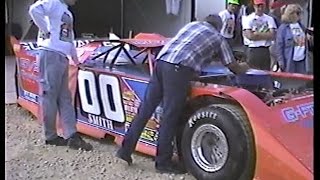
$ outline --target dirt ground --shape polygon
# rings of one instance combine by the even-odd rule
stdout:
[[[187,174],[183,175],[161,174],[155,172],[154,163],[151,157],[145,156],[138,154],[133,155],[134,161],[134,165],[130,166],[119,160],[114,157],[117,147],[114,143],[85,137],[94,147],[94,150],[90,152],[71,150],[66,147],[45,146],[42,138],[41,127],[27,111],[14,105],[6,105],[5,110],[5,146],[6,150],[5,155],[5,166],[6,180],[31,180],[35,179],[40,180],[44,179],[49,180],[57,180],[61,179],[66,180],[70,179],[75,180],[103,180],[167,180],[171,179],[178,180],[195,180],[192,176]]]

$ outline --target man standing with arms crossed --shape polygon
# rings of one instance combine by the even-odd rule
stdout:
[[[73,17],[67,6],[73,6],[77,0],[39,0],[31,5],[29,11],[30,16],[39,29],[39,31],[41,42],[38,56],[40,65],[40,90],[39,94],[41,98],[40,101],[40,117],[42,118],[45,137],[45,144],[60,146],[68,146],[72,149],[78,149],[80,148],[88,151],[92,149],[92,145],[84,141],[77,132],[76,125],[75,109],[72,105],[71,93],[68,87],[68,71],[69,61],[67,56],[70,56],[76,65],[79,65],[76,49],[73,43],[74,39],[73,21]],[[56,118],[58,110],[60,116],[61,122],[64,132],[64,138],[57,135],[56,124]]]
[[[271,42],[275,39],[275,31],[277,27],[273,18],[269,16],[264,13],[266,5],[266,0],[253,0],[255,12],[248,15],[242,25],[244,37],[248,39],[248,45],[247,56],[249,64],[253,67],[264,70],[270,70],[271,63],[269,47],[271,46]]]
[[[196,21],[187,24],[162,48],[157,57],[157,63],[147,88],[144,99],[128,131],[125,136],[122,146],[116,154],[117,157],[125,161],[130,165],[132,161],[131,155],[135,149],[138,140],[146,124],[161,101],[163,105],[163,117],[160,123],[159,134],[155,164],[156,170],[161,173],[174,173],[178,174],[185,173],[185,170],[170,160],[173,154],[173,148],[172,143],[173,139],[176,134],[177,125],[189,92],[191,88],[190,83],[196,75],[204,68],[212,63],[216,60],[220,60],[223,64],[236,74],[246,72],[249,68],[246,64],[240,65],[235,61],[232,50],[227,42],[219,33],[221,28],[222,21],[218,15],[210,15],[203,21]]]

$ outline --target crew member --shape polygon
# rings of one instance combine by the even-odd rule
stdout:
[[[135,149],[138,140],[146,124],[151,117],[159,103],[162,102],[163,106],[163,118],[160,122],[159,135],[157,147],[157,152],[155,160],[155,167],[158,172],[165,173],[185,173],[185,169],[171,161],[173,153],[173,139],[176,133],[177,125],[189,92],[191,88],[190,81],[206,67],[218,59],[223,64],[236,74],[246,72],[249,67],[244,63],[239,65],[235,60],[233,53],[228,43],[219,33],[221,28],[222,21],[218,15],[210,15],[202,21],[195,21],[187,24],[163,47],[157,56],[157,63],[145,94],[144,100],[140,106],[137,114],[132,122],[131,126],[125,136],[122,146],[117,152],[116,156],[127,162],[130,165],[132,161],[131,155]]]
[[[79,66],[79,63],[75,47],[73,43],[74,39],[73,20],[72,14],[67,7],[76,4],[76,0],[39,0],[30,6],[29,13],[32,19],[39,29],[41,36],[41,40],[39,53],[40,69],[40,116],[43,122],[43,126],[45,137],[45,144],[60,146],[68,146],[73,149],[78,149],[80,148],[88,151],[92,149],[92,145],[84,141],[77,132],[75,110],[72,104],[72,100],[70,91],[68,87],[68,73],[69,61],[67,56],[70,55],[75,64]],[[64,138],[57,135],[56,122],[57,111],[59,111],[61,121],[64,133]]]

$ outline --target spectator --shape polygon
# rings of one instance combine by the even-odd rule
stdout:
[[[269,16],[271,16],[274,20],[276,24],[276,25],[278,28],[281,24],[281,15],[282,15],[281,11],[281,7],[285,6],[285,3],[280,2],[278,1],[274,1],[274,2],[270,4],[270,9]],[[275,66],[277,62],[275,46],[275,41],[272,41],[272,44],[269,49],[270,50],[271,60],[271,66],[270,68],[275,71],[278,71],[279,69],[279,65],[276,66],[276,69],[273,69]]]
[[[264,14],[266,4],[265,0],[254,0],[254,6],[255,12],[251,14],[246,17],[242,24],[244,37],[250,40],[248,42],[247,58],[250,66],[260,69],[265,70],[270,70],[271,63],[270,60],[270,53],[269,49],[271,42],[274,38],[275,34],[276,25],[272,17],[268,16],[269,15]]]
[[[228,42],[230,46],[233,46],[234,43],[233,43],[235,35],[236,20],[235,16],[235,12],[236,12],[239,5],[239,4],[238,0],[228,0],[228,4],[227,9],[224,10],[219,13],[220,18],[221,16],[222,23],[222,27],[220,33]]]
[[[306,29],[300,22],[303,8],[297,4],[290,4],[285,9],[281,19],[282,23],[279,28],[277,33],[276,48],[277,56],[280,67],[283,71],[287,72],[296,73],[300,73],[304,74],[308,72],[308,51],[307,40]]]
[[[242,24],[246,23],[246,17],[252,13],[254,12],[254,8],[252,4],[248,4],[248,5],[244,7],[243,5],[243,7],[244,11],[243,9],[244,13],[242,13],[241,20],[241,29],[243,29],[242,26]],[[243,45],[244,43],[245,48],[244,52],[247,52],[249,43],[250,43],[250,40],[245,37],[244,35],[244,31],[242,31]]]

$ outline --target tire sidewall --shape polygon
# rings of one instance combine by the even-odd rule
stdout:
[[[246,133],[244,129],[239,122],[231,113],[225,109],[213,106],[209,107],[202,108],[194,113],[189,119],[188,123],[185,126],[183,134],[182,147],[184,162],[188,170],[198,179],[205,180],[209,179],[222,180],[228,179],[229,180],[238,179],[241,175],[249,160],[248,148],[247,144]],[[197,128],[204,124],[211,124],[219,128],[223,132],[226,137],[228,145],[228,156],[226,161],[223,167],[219,170],[215,172],[210,173],[206,172],[198,166],[192,156],[191,147],[191,143],[192,137]],[[216,114],[214,118],[213,114]]]

